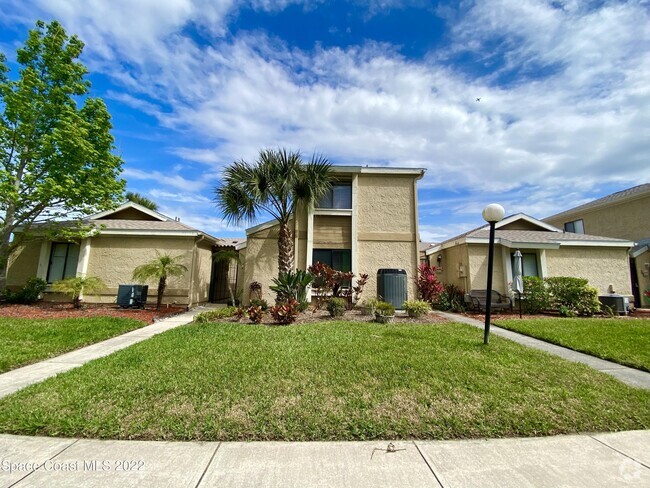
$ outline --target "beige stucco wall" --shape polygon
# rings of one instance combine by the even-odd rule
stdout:
[[[194,267],[192,278],[192,283],[191,296],[192,304],[203,303],[209,301],[209,293],[212,268],[212,244],[203,240],[198,243],[195,250]]]
[[[468,268],[467,272],[468,278],[468,289],[487,289],[488,245],[470,245],[467,246],[468,258]],[[492,289],[504,294],[508,292],[506,288],[505,280],[506,272],[504,268],[502,256],[502,245],[495,245],[494,250],[493,282]]]
[[[41,241],[35,241],[19,247],[11,254],[8,265],[7,276],[7,286],[14,288],[21,287],[25,284],[28,279],[37,276],[38,267],[41,248]]]
[[[600,294],[611,293],[610,285],[613,285],[613,291],[619,294],[631,296],[631,282],[627,249],[623,248],[568,247],[563,247],[558,250],[546,250],[546,262],[547,276],[572,276],[587,279],[590,285],[598,289]]]
[[[638,306],[642,306],[645,308],[650,308],[650,301],[644,298],[644,291],[650,289],[650,251],[646,251],[646,252],[636,257],[635,262],[638,280],[639,282],[639,289],[641,297],[641,304],[635,304]]]
[[[408,242],[374,241],[364,241],[359,243],[359,255],[358,260],[360,273],[368,273],[369,279],[361,299],[375,297],[377,296],[377,271],[381,268],[401,268],[406,270],[408,287],[407,291],[409,300],[417,298],[417,291],[415,283],[416,272],[415,263],[418,258],[418,253],[417,248]]]
[[[243,273],[244,278],[242,285],[244,292],[242,299],[244,304],[248,304],[248,288],[251,282],[256,281],[262,284],[262,290],[263,298],[270,303],[274,303],[275,297],[269,288],[272,284],[272,279],[276,277],[278,273],[278,248],[277,243],[278,227],[277,227],[248,236],[245,257],[245,263]]]
[[[134,268],[155,259],[157,250],[162,253],[167,253],[172,256],[183,255],[182,263],[188,268],[188,272],[180,278],[173,278],[168,281],[163,303],[187,305],[188,301],[194,237],[180,237],[136,236],[132,237],[120,236],[100,236],[91,238],[91,248],[86,276],[96,276],[102,279],[108,287],[97,296],[86,296],[86,301],[93,302],[112,303],[116,301],[118,285],[134,283],[131,278]],[[148,303],[156,303],[157,283],[149,282]]]
[[[437,258],[438,254],[442,254],[441,267],[437,274],[441,282],[445,284],[452,284],[468,292],[469,277],[468,276],[469,263],[468,246],[465,244],[460,245],[445,249],[429,256],[431,265],[437,266]]]
[[[414,233],[416,228],[414,205],[414,177],[401,177],[393,175],[365,175],[361,174],[358,178],[358,205],[357,209],[359,233],[396,233],[405,234]]]
[[[580,219],[584,221],[584,233],[594,235],[628,239],[633,241],[650,237],[650,218],[648,218],[648,209],[650,209],[650,194],[628,201],[614,204],[591,210],[579,212],[573,212],[569,215],[560,219],[545,219],[550,224],[563,229],[564,223]]]

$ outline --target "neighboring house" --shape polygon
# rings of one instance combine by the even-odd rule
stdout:
[[[115,303],[119,284],[133,284],[131,277],[135,268],[154,259],[157,251],[173,256],[184,255],[183,263],[188,269],[184,276],[169,280],[165,294],[164,303],[188,306],[227,297],[227,282],[222,279],[227,270],[227,263],[220,265],[212,262],[212,253],[220,247],[235,247],[232,243],[218,239],[169,217],[132,202],[127,202],[115,209],[93,215],[83,220],[96,226],[87,238],[74,242],[54,242],[44,239],[30,242],[16,250],[11,256],[8,271],[8,286],[12,288],[20,287],[31,277],[37,276],[51,283],[61,279],[77,276],[95,276],[101,278],[108,287],[101,293],[85,297],[86,302]],[[149,301],[155,303],[158,283],[149,283]],[[44,300],[57,300],[62,298],[46,290]]]
[[[632,292],[636,306],[650,306],[641,296],[644,290],[650,289],[650,182],[618,192],[543,219],[547,223],[570,232],[597,234],[635,241],[636,245],[630,250],[630,268],[632,284]]]
[[[573,276],[587,279],[590,285],[598,289],[599,294],[618,293],[625,295],[631,294],[627,254],[632,245],[633,241],[583,234],[565,232],[538,219],[520,213],[505,218],[496,224],[493,284],[493,289],[503,293],[509,293],[513,275],[513,255],[517,249],[523,253],[523,275],[543,278],[557,276]],[[466,291],[473,289],[485,289],[487,281],[487,262],[490,226],[486,225],[438,244],[426,251],[430,265],[439,266],[438,275],[442,282],[456,285]]]
[[[426,251],[434,246],[437,243],[423,242],[421,241],[419,244],[419,255],[420,263],[426,263],[427,261]]]
[[[357,166],[333,166],[335,179],[332,190],[313,208],[299,208],[290,224],[294,237],[295,268],[305,270],[317,260],[341,271],[353,271],[357,276],[363,272],[370,276],[364,292],[365,297],[377,296],[376,272],[382,268],[400,268],[407,271],[408,299],[416,298],[415,278],[419,261],[419,243],[417,201],[417,181],[425,174],[423,169],[361,167]],[[276,220],[247,229],[247,241],[237,246],[242,256],[242,263],[239,280],[244,302],[248,304],[249,286],[253,280],[262,284],[263,297],[270,302],[274,302],[274,295],[269,288],[278,273],[278,251],[277,242],[279,227]]]

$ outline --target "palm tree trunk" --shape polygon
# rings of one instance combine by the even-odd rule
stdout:
[[[156,308],[159,309],[161,308],[162,302],[163,297],[166,286],[166,276],[162,276],[159,280],[158,288],[157,293],[157,304]]]
[[[293,238],[291,230],[289,227],[288,223],[282,223],[281,221],[280,225],[278,243],[278,268],[280,274],[293,271],[294,265],[294,253]]]

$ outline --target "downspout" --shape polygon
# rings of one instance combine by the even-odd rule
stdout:
[[[202,234],[195,240],[194,244],[191,264],[190,277],[189,291],[188,302],[188,309],[193,305],[192,300],[194,288],[194,282],[195,268],[197,256],[198,244],[206,237]]]

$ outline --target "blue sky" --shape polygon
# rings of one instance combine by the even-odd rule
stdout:
[[[112,115],[117,149],[123,158],[128,188],[156,200],[164,213],[218,236],[243,236],[243,228],[228,227],[211,201],[222,168],[237,159],[254,159],[260,148],[279,146],[324,154],[335,164],[420,167],[428,169],[419,189],[421,239],[436,242],[482,224],[481,209],[491,201],[503,204],[508,214],[521,211],[541,218],[623,188],[650,181],[650,16],[648,2],[501,0],[442,2],[383,0],[334,1],[268,0],[0,0],[0,48],[11,60],[37,19],[56,19],[87,43],[82,59],[91,71],[92,93],[105,99]]]

